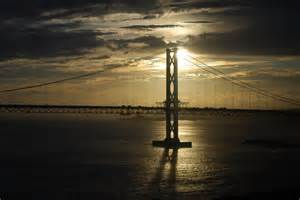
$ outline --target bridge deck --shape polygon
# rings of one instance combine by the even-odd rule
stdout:
[[[60,105],[62,106],[54,105],[0,105],[0,112],[9,113],[80,113],[103,114],[118,114],[123,115],[154,114],[161,114],[165,113],[165,107],[158,107],[136,106],[70,106]],[[197,114],[210,115],[233,116],[244,114],[249,115],[261,113],[270,114],[274,114],[295,115],[299,116],[300,112],[297,110],[250,110],[236,109],[214,108],[207,108],[187,107],[179,108],[179,114]]]

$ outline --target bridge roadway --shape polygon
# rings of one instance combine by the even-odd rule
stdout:
[[[151,114],[165,114],[165,108],[163,107],[131,106],[129,105],[117,106],[90,106],[68,105],[0,105],[0,113],[79,113],[102,114],[111,114],[128,115]],[[183,107],[179,109],[179,114],[200,114],[204,116],[228,116],[251,115],[255,115],[259,113],[272,114],[281,114],[285,115],[287,114],[300,115],[300,111],[296,111],[270,110],[253,110],[237,109],[215,108],[209,108],[187,107]]]

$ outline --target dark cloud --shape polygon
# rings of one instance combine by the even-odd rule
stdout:
[[[100,55],[102,56],[89,57],[89,60],[102,60],[107,59],[111,57],[110,55]]]
[[[266,9],[278,9],[297,10],[298,5],[299,7],[299,2],[292,0],[279,1],[265,0],[194,0],[190,1],[180,0],[173,0],[169,5],[169,6],[173,11],[177,11],[195,9],[199,9],[216,8],[220,9],[225,8],[243,8]]]
[[[162,25],[135,25],[122,27],[122,28],[133,29],[138,29],[147,30],[151,29],[164,28],[168,28],[183,27],[179,25],[164,24]]]
[[[166,46],[166,42],[163,39],[163,37],[147,36],[143,36],[145,37],[141,37],[130,40],[124,40],[128,43],[146,43],[149,47],[153,48],[158,47],[158,48],[162,48]]]
[[[114,35],[116,32],[105,32],[89,30],[77,30],[65,31],[69,28],[76,28],[78,24],[76,23],[68,23],[63,25],[61,24],[41,24],[37,27],[34,28],[26,26],[17,26],[14,24],[4,25],[0,26],[0,59],[4,60],[12,58],[31,58],[35,59],[52,57],[63,56],[76,56],[88,53],[93,49],[101,47],[105,47],[114,50],[121,50],[131,51],[129,43],[142,43],[146,45],[146,48],[162,48],[166,45],[162,38],[151,36],[139,37],[132,39],[121,39],[105,40],[100,38],[100,36]],[[108,57],[103,57],[104,59]]]
[[[98,14],[109,12],[113,9],[122,10],[139,10],[145,12],[160,7],[160,1],[156,0],[146,0],[142,1],[136,0],[26,0],[28,1],[20,0],[4,0],[0,2],[0,18],[14,18],[23,17],[32,18],[41,17],[41,13],[59,10],[62,12],[56,13],[54,11],[54,15],[47,15],[53,17],[64,17],[69,15],[78,14],[90,14],[92,13],[96,15]]]
[[[116,11],[123,11],[128,12],[132,11],[137,12],[151,13],[152,11],[157,12],[162,12],[162,9],[166,8],[175,11],[206,8],[242,8],[267,9],[296,10],[299,5],[296,1],[289,0],[283,1],[276,1],[266,0],[262,1],[258,0],[189,0],[191,1],[179,0],[164,1],[162,0],[142,0],[144,1],[136,0],[25,0],[4,0],[0,2],[0,18],[32,17],[37,18],[42,17],[41,14],[48,12],[47,17],[63,17],[77,15],[99,15]],[[155,15],[150,14],[145,17],[145,19],[155,18]]]
[[[159,16],[153,15],[147,15],[142,18],[144,19],[154,19],[158,17]]]
[[[147,13],[151,10],[160,7],[159,0],[148,0],[144,1],[130,0],[53,0],[29,0],[25,1],[21,0],[0,1],[0,60],[19,57],[36,58],[77,55],[85,53],[94,48],[107,45],[105,40],[99,38],[99,36],[116,34],[113,32],[101,32],[92,30],[80,31],[80,27],[85,26],[80,22],[54,23],[46,23],[50,20],[60,18],[64,20],[71,19],[75,17],[92,16],[98,16],[109,13],[118,12],[143,12]]]
[[[248,6],[250,5],[249,1],[245,0],[210,0],[186,1],[176,1],[176,0],[169,4],[169,6],[173,11],[177,12],[185,10],[195,9],[214,8],[218,8],[237,7],[241,7]]]
[[[188,23],[193,24],[205,24],[216,23],[214,21],[202,20],[195,20],[193,21],[186,21],[183,23],[187,23],[190,24]]]
[[[167,46],[167,44],[163,39],[162,37],[148,36],[143,36],[145,37],[140,37],[132,39],[125,40],[123,39],[115,40],[111,40],[107,42],[107,45],[110,49],[115,50],[123,50],[125,49],[127,51],[133,50],[129,48],[129,44],[140,43],[142,43],[146,45],[143,49],[145,50],[154,49],[162,49]]]
[[[214,21],[220,20],[225,24],[229,24],[235,29],[227,32],[213,32],[189,37],[189,41],[186,45],[191,49],[197,52],[213,54],[226,54],[249,55],[300,55],[300,29],[297,24],[300,17],[299,8],[300,2],[288,0],[287,1],[255,0],[210,0],[196,0],[192,1],[176,0],[169,5],[173,11],[178,11],[194,9],[207,9],[198,14]],[[197,22],[197,20],[191,20],[191,22]]]
[[[298,4],[291,1],[282,1],[278,2],[268,1],[259,1],[254,0],[250,1],[225,1],[219,4],[212,3],[212,7],[232,6],[236,5],[235,9],[225,9],[217,12],[207,13],[210,17],[214,16],[218,19],[223,20],[223,23],[228,24],[234,24],[234,30],[223,32],[213,32],[189,37],[189,41],[188,46],[195,51],[204,53],[215,54],[227,54],[250,55],[300,55],[300,28],[297,26],[300,15],[296,6]],[[202,5],[202,2],[198,4],[198,6]],[[209,5],[205,3],[204,7]]]
[[[222,33],[211,33],[203,34],[196,36],[190,36],[189,41],[186,45],[191,49],[197,52],[212,54],[251,55],[258,55],[262,56],[267,55],[300,55],[300,41],[299,37],[300,33],[300,29],[296,27],[293,28],[293,30],[288,30],[291,28],[287,25],[268,25],[264,23],[257,23],[245,28]]]
[[[50,24],[38,24],[40,23],[34,24],[40,29],[49,30],[62,31],[70,29],[75,29],[79,28],[82,24],[81,22],[70,22],[66,23],[60,23],[56,24],[58,23]],[[32,31],[35,31],[35,29],[32,29]],[[29,27],[28,30],[30,29]],[[106,34],[105,32],[104,34]],[[29,26],[30,28],[30,25]]]
[[[30,0],[26,1],[16,0],[0,1],[0,59],[4,59],[16,57],[35,57],[33,58],[76,55],[85,53],[96,47],[105,46],[113,50],[129,48],[129,43],[145,43],[148,48],[158,45],[162,48],[167,46],[161,37],[147,36],[137,39],[125,40],[121,38],[107,41],[98,38],[99,36],[116,34],[112,32],[102,32],[90,30],[82,31],[76,30],[84,24],[77,22],[72,22],[61,24],[53,24],[41,23],[53,18],[61,18],[68,19],[77,16],[98,16],[105,13],[122,12],[141,12],[145,13],[144,19],[154,19],[159,16],[151,11],[160,12],[164,8],[170,8],[175,11],[206,8],[218,8],[217,12],[206,13],[217,18],[205,18],[206,20],[189,20],[184,23],[201,23],[205,24],[212,23],[220,19],[224,19],[224,24],[234,22],[238,26],[243,25],[243,27],[227,32],[215,32],[189,37],[189,41],[186,45],[195,51],[217,54],[235,54],[258,55],[262,54],[273,55],[299,55],[299,39],[300,31],[297,25],[300,18],[296,1],[287,1],[231,0],[174,0],[167,5],[158,0],[147,0],[143,1],[135,0]],[[127,29],[148,30],[160,28],[173,28],[179,26],[171,24],[154,25],[130,25],[122,27]]]
[[[55,30],[43,28],[22,28],[6,26],[0,28],[0,59],[6,59],[18,57],[33,58],[39,58],[48,57],[76,55],[82,54],[87,52],[91,49],[98,47],[104,46],[105,42],[101,39],[97,38],[97,36],[101,36],[103,34],[109,34],[96,31],[71,31],[65,32],[58,29]]]

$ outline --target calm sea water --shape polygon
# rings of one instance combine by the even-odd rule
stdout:
[[[180,140],[193,142],[192,149],[167,150],[151,147],[151,140],[164,139],[165,131],[164,116],[154,115],[150,116],[128,117],[113,115],[63,114],[7,114],[1,113],[0,118],[0,194],[1,200],[20,199],[150,199],[298,199],[300,195],[300,148],[296,145],[300,144],[299,118],[284,116],[266,116],[262,114],[249,116],[225,117],[216,117],[188,116],[182,117],[179,123],[180,127]],[[256,140],[261,142],[250,144],[243,144],[244,140]]]

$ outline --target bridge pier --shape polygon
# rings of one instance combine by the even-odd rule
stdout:
[[[167,48],[166,51],[166,99],[165,103],[166,125],[166,136],[165,140],[159,141],[152,141],[152,145],[156,147],[175,148],[181,148],[185,147],[188,148],[192,147],[192,142],[181,142],[178,135],[178,109],[179,105],[178,94],[178,69],[177,52],[177,48]]]

